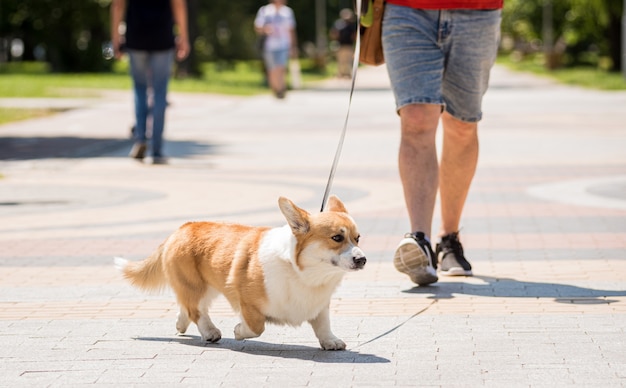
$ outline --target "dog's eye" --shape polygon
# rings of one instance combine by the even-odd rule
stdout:
[[[336,242],[343,242],[344,240],[344,236],[342,235],[336,235],[331,238]]]

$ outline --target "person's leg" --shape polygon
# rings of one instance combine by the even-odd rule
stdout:
[[[430,242],[431,228],[438,184],[438,167],[435,137],[441,109],[440,105],[426,104],[411,104],[400,109],[401,125],[401,140],[399,154],[399,168],[405,200],[411,226],[412,233],[406,235],[397,248],[394,257],[394,265],[398,271],[408,274],[413,282],[419,285],[426,285],[437,281],[436,266],[436,258]]]
[[[481,105],[483,96],[487,89],[490,70],[495,60],[499,38],[500,11],[451,11],[442,13],[442,23],[449,27],[450,34],[447,38],[443,47],[447,55],[447,64],[442,88],[447,111],[441,116],[444,132],[440,176],[440,189],[442,217],[441,231],[442,235],[458,232],[463,208],[477,165],[479,148],[477,130],[477,123],[482,117]]]
[[[268,50],[264,50],[264,61],[267,74],[268,85],[274,94],[276,95],[280,87],[279,83],[280,81],[280,75],[278,57],[276,51]]]
[[[458,232],[463,209],[476,169],[478,158],[479,146],[477,132],[477,122],[464,122],[455,118],[448,113],[444,113],[442,117],[443,131],[443,143],[439,179],[439,185],[441,204],[441,235],[447,235],[454,232]]]
[[[438,184],[438,166],[435,137],[443,103],[441,88],[444,64],[444,57],[438,42],[438,11],[426,11],[388,4],[385,11],[383,27],[383,45],[389,75],[401,121],[401,142],[399,156],[399,167],[412,232],[420,231],[430,238],[433,214]]]
[[[150,65],[152,77],[153,100],[152,113],[152,156],[156,158],[162,157],[162,141],[165,122],[165,114],[167,103],[167,92],[168,82],[170,77],[174,54],[173,50],[168,50],[150,53]]]
[[[142,160],[145,151],[146,133],[146,127],[148,111],[147,93],[148,83],[147,75],[149,70],[148,59],[148,53],[143,51],[129,50],[130,70],[133,83],[134,102],[135,114],[135,128],[133,133],[135,144],[131,152],[131,156]]]
[[[438,183],[438,164],[435,137],[441,110],[440,105],[426,104],[411,104],[400,109],[401,127],[401,139],[399,153],[399,170],[412,232],[421,231],[430,239],[434,208],[436,199]]]
[[[269,80],[270,86],[273,92],[278,95],[282,91],[285,89],[285,78],[286,68],[283,66],[275,66],[270,70],[269,75]]]
[[[285,49],[283,50],[278,50],[273,52],[274,60],[274,66],[271,71],[270,80],[273,84],[272,88],[274,92],[278,98],[284,98],[287,88],[287,69],[289,58],[289,49]]]
[[[338,69],[338,73],[339,77],[351,77],[352,72],[353,52],[353,47],[349,45],[341,45],[338,50],[337,55]]]
[[[411,230],[400,242],[394,256],[394,265],[398,271],[405,273],[416,283],[423,286],[437,281],[436,260],[430,241],[433,215],[438,187],[438,164],[435,137],[443,102],[441,94],[441,84],[444,66],[444,57],[438,43],[438,11],[425,11],[387,4],[383,24],[383,46],[389,75],[396,102],[396,106],[401,119],[401,141],[399,153],[399,168]]]
[[[448,275],[472,275],[471,266],[466,258],[458,235],[462,214],[466,200],[477,166],[479,147],[477,124],[482,116],[481,106],[483,96],[487,89],[490,70],[495,60],[499,39],[500,11],[447,11],[442,13],[442,24],[449,33],[444,42],[443,48],[448,58],[442,89],[447,111],[442,116],[444,133],[443,148],[440,170],[441,226],[441,240],[437,247],[437,254],[440,266],[440,273]]]

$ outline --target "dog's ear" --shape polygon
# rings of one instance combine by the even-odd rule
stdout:
[[[309,217],[309,213],[302,209],[296,206],[293,202],[288,199],[284,197],[280,197],[278,201],[280,209],[287,221],[294,234],[304,234],[308,232],[310,228]]]
[[[348,213],[342,201],[335,195],[331,195],[328,200],[328,202],[327,211],[336,212]]]

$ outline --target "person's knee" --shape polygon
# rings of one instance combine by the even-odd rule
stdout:
[[[402,107],[399,112],[401,120],[401,124],[403,135],[421,135],[434,134],[437,128],[440,115],[441,107],[438,105],[426,104],[413,104]]]
[[[473,141],[477,136],[477,127],[478,127],[476,122],[468,122],[460,120],[445,112],[442,116],[442,121],[446,137],[452,137],[460,141]]]

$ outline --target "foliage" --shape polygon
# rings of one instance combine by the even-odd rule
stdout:
[[[544,6],[552,5],[552,21],[554,42],[557,53],[563,54],[561,60],[564,65],[593,65],[604,69],[619,70],[621,63],[621,38],[620,29],[623,1],[614,0],[505,0],[503,12],[502,32],[505,43],[509,38],[513,40],[513,49],[523,54],[535,52],[543,48],[542,35]]]
[[[104,60],[101,46],[109,41],[109,7],[111,0],[78,0],[74,1],[42,0],[0,0],[0,41],[5,40],[5,51],[0,43],[0,62],[4,62],[1,53],[6,51],[6,43],[15,38],[21,38],[25,44],[24,60],[34,60],[36,47],[45,48],[45,60],[50,63],[52,72],[111,71],[112,61]],[[261,6],[267,4],[267,0],[187,0],[189,11],[189,22],[193,56],[184,65],[185,69],[182,73],[199,74],[200,63],[208,61],[231,61],[258,58],[253,21],[257,11]],[[300,0],[289,3],[296,15],[299,43],[315,42],[316,33],[315,18],[315,0]],[[351,6],[352,0],[326,0],[326,28],[333,24],[341,8]]]
[[[40,54],[45,50],[45,59],[53,72],[90,72],[111,71],[115,61],[106,61],[102,55],[102,47],[109,39],[109,7],[111,0],[0,0],[0,63],[12,60],[7,54],[7,46],[12,39],[21,38],[25,44],[24,61],[35,60],[37,49]],[[552,4],[554,40],[563,65],[590,65],[605,69],[618,70],[621,65],[621,20],[623,0],[504,0],[502,29],[504,48],[524,55],[542,50],[543,7]],[[267,0],[188,0],[190,33],[193,48],[191,57],[179,67],[178,75],[200,75],[203,63],[207,61],[228,63],[258,58],[253,22],[256,12]],[[289,2],[296,16],[298,39],[302,55],[311,55],[309,48],[317,42],[316,5],[320,1],[325,5],[325,30],[320,32],[324,38],[338,15],[341,8],[352,7],[353,0],[298,0]]]
[[[110,69],[111,64],[102,58],[102,44],[109,39],[108,18],[108,1],[104,0],[59,1],[53,0],[1,0],[0,5],[0,36],[9,41],[18,37],[24,42],[25,48],[23,60],[34,60],[38,49],[51,65],[51,70],[56,72],[71,71],[102,71]]]

